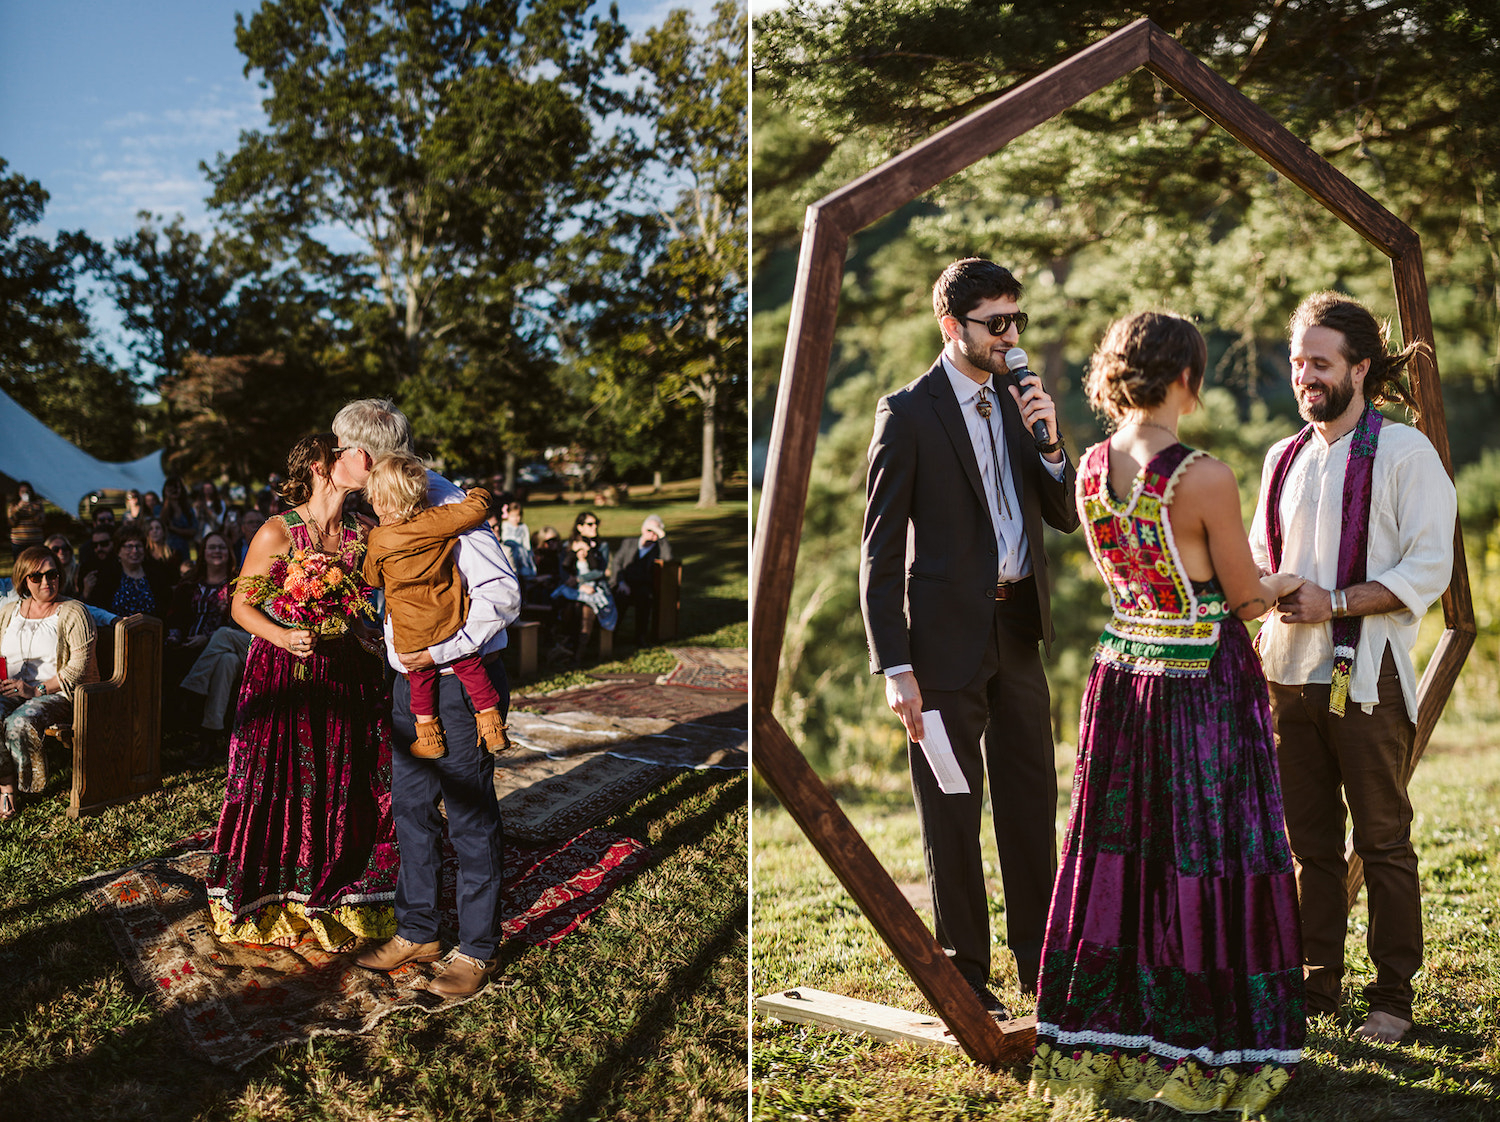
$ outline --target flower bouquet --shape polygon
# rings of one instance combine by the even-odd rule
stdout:
[[[315,550],[296,549],[272,558],[268,574],[240,576],[237,581],[248,603],[261,608],[279,622],[325,637],[341,635],[350,630],[350,619],[357,615],[373,615],[374,609],[366,594],[367,590],[334,556]],[[305,663],[300,659],[296,671],[298,677],[306,677]]]

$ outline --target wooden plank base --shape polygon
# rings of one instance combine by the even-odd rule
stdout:
[[[782,1021],[809,1024],[870,1036],[883,1042],[921,1044],[958,1050],[960,1045],[940,1018],[805,987],[796,987],[756,998],[754,1009]],[[998,1023],[998,1027],[1005,1038],[1005,1050],[1013,1062],[1024,1060],[1034,1050],[1036,1022],[1034,1014]]]

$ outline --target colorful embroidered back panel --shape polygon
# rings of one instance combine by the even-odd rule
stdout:
[[[1121,663],[1140,673],[1185,677],[1203,677],[1218,646],[1220,623],[1231,615],[1218,582],[1196,583],[1189,579],[1173,544],[1169,510],[1173,486],[1183,470],[1200,453],[1178,442],[1160,452],[1136,477],[1129,495],[1117,501],[1109,485],[1109,446],[1107,440],[1088,449],[1080,463],[1079,480],[1083,519],[1091,554],[1110,591],[1114,615],[1095,649],[1095,661]]]

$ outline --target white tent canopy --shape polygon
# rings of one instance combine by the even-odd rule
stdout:
[[[93,458],[47,427],[0,390],[0,472],[17,480],[28,480],[40,495],[68,513],[76,515],[85,496],[93,491],[103,489],[131,489],[160,491],[165,478],[161,449],[131,463],[109,463]]]

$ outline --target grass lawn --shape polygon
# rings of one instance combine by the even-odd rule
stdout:
[[[1500,796],[1500,735],[1480,741],[1447,733],[1441,725],[1411,787],[1424,896],[1427,960],[1417,978],[1417,1034],[1408,1044],[1394,1048],[1354,1043],[1347,1033],[1364,1020],[1359,991],[1374,974],[1363,949],[1367,916],[1362,899],[1350,921],[1344,1016],[1312,1020],[1302,1066],[1290,1087],[1267,1109],[1264,1118],[1303,1122],[1467,1121],[1500,1118]],[[1143,1105],[1047,1104],[1027,1098],[1024,1069],[989,1072],[957,1052],[882,1044],[856,1036],[777,1022],[753,1015],[753,1112],[756,1119],[1046,1119],[1073,1122],[1096,1119],[1177,1117],[1169,1111]],[[768,791],[757,783],[752,797],[753,994],[766,994],[798,984],[925,1013],[925,1001],[836,879]],[[843,808],[899,884],[925,884],[918,831],[905,776],[836,790]],[[996,945],[997,992],[1013,1011],[1032,1011],[1018,991],[1011,956]],[[992,923],[997,940],[1003,940],[1003,910],[992,836],[985,837],[986,870],[993,879]],[[1059,759],[1062,783],[1058,825],[1065,813],[1072,759]]]
[[[747,781],[741,773],[685,772],[604,823],[650,844],[654,863],[556,948],[510,951],[497,986],[450,1013],[395,1013],[364,1037],[327,1037],[266,1053],[237,1074],[185,1056],[174,1032],[134,987],[98,920],[75,886],[78,878],[146,859],[187,833],[216,822],[223,791],[224,768],[194,771],[184,764],[192,744],[173,736],[163,746],[164,790],[78,823],[65,817],[71,771],[59,766],[45,795],[0,829],[0,1120],[132,1119],[337,1120],[418,1119],[743,1119],[746,1113]],[[661,512],[685,568],[680,645],[746,645],[746,503],[698,511],[695,484],[639,504],[600,510],[606,537],[635,533],[645,512]],[[604,669],[666,670],[673,659],[648,647]],[[540,502],[527,511],[531,527],[562,522],[565,507]],[[571,673],[520,685],[538,693],[560,688],[585,676]]]

